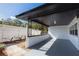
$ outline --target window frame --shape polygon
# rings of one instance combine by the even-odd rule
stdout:
[[[30,23],[32,28],[32,24],[35,23],[42,25],[43,28],[44,26],[47,27],[47,26],[41,24],[33,21],[31,20],[29,20],[28,23],[28,37],[32,37],[39,36],[46,35],[48,32],[46,34],[43,34],[41,33],[37,35],[32,35],[32,30],[36,30],[35,29],[29,28]],[[46,30],[48,31],[48,29]],[[38,30],[38,29],[37,28],[37,30]],[[41,30],[40,29],[40,31],[41,31]]]
[[[78,32],[77,23],[76,23],[70,27],[70,35],[73,35],[78,36]]]

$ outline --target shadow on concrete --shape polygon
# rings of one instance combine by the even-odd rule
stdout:
[[[41,42],[30,47],[28,48],[33,49],[34,49],[42,51],[47,51],[45,50],[39,49],[52,39],[51,37],[48,38],[45,40]]]
[[[79,56],[79,52],[75,47],[69,40],[59,39],[55,41],[46,53],[46,55],[51,56]]]

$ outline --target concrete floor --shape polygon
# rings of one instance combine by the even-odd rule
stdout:
[[[72,43],[68,40],[59,39],[55,41],[53,45],[51,45],[51,46],[47,52],[46,51],[46,55],[51,56],[79,56],[79,52]]]
[[[27,56],[79,56],[79,52],[75,47],[69,40],[64,40],[66,39],[62,40],[64,39],[59,39],[54,42],[53,43],[53,39],[49,40],[47,40],[37,44],[29,48],[32,49],[28,54],[24,54]]]

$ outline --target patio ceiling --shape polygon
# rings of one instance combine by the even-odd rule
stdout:
[[[75,11],[72,11],[78,9],[79,8],[79,4],[77,3],[51,3],[49,4],[45,4],[33,9],[29,11],[27,11],[18,15],[16,15],[16,17],[21,19],[28,20],[26,19],[30,20],[40,23],[47,26],[54,26],[54,21],[55,19],[57,24],[55,25],[66,25],[70,23],[71,20],[72,22],[72,18],[73,19],[75,15]],[[53,16],[52,17],[54,18],[50,19],[42,19],[43,17],[47,17],[52,14]],[[63,13],[64,11],[65,13],[66,14]],[[40,20],[39,18],[40,16]],[[68,11],[70,12],[67,12]]]

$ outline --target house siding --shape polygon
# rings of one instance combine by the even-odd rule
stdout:
[[[73,43],[75,47],[79,50],[79,19],[76,17],[74,17],[74,18],[68,26],[68,31],[69,29],[69,28],[73,25],[77,23],[78,35],[78,36],[73,35],[69,34],[69,30],[68,32],[69,40]]]

